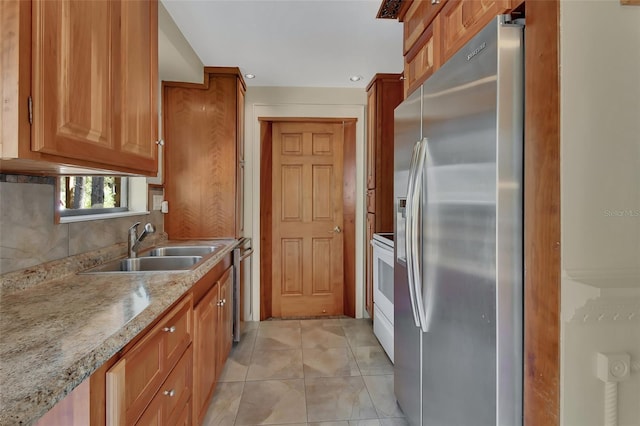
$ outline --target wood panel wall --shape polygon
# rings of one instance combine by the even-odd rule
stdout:
[[[525,70],[525,163],[524,252],[525,280],[524,297],[525,301],[524,384],[524,425],[529,426],[548,426],[559,425],[560,369],[560,301],[561,279],[560,246],[560,97],[559,60],[559,0],[526,0]]]
[[[356,302],[355,287],[355,233],[356,209],[356,121],[345,122],[344,147],[343,155],[344,157],[344,169],[343,194],[344,204],[343,208],[344,248],[345,258],[344,265],[344,314],[354,318],[356,314],[355,309]]]
[[[272,202],[272,121],[260,121],[261,143],[260,176],[260,320],[264,320],[272,317],[272,210],[271,206]]]

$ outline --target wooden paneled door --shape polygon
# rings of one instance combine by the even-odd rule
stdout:
[[[300,122],[275,122],[273,126],[272,157],[272,196],[273,220],[272,241],[273,257],[272,316],[279,317],[329,315],[339,315],[343,313],[343,148],[343,123]]]

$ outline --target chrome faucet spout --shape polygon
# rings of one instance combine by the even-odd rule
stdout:
[[[146,238],[148,234],[154,233],[156,229],[154,225],[148,222],[144,227],[142,233],[138,236],[137,232],[137,228],[140,224],[140,222],[137,222],[129,228],[128,233],[128,258],[136,258],[138,250],[142,241]]]

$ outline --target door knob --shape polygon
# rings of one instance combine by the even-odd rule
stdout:
[[[340,226],[338,226],[336,225],[333,230],[334,233],[341,233],[342,230],[341,230]]]

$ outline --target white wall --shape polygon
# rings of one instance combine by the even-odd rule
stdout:
[[[618,0],[577,1],[561,0],[561,8],[561,201],[562,247],[561,408],[562,424],[566,426],[604,425],[604,384],[595,376],[595,356],[597,352],[626,352],[640,366],[640,7],[621,6]],[[618,425],[640,425],[640,370],[618,386]]]
[[[251,237],[254,250],[252,266],[253,304],[253,317],[246,320],[259,320],[260,294],[259,269],[260,247],[260,218],[259,214],[260,198],[260,132],[259,117],[340,117],[357,118],[356,129],[356,172],[357,178],[356,231],[356,315],[360,318],[363,314],[364,251],[364,154],[365,140],[364,129],[366,94],[364,89],[269,87],[249,87],[246,94],[245,125],[245,159],[246,163],[245,192],[245,235]]]

